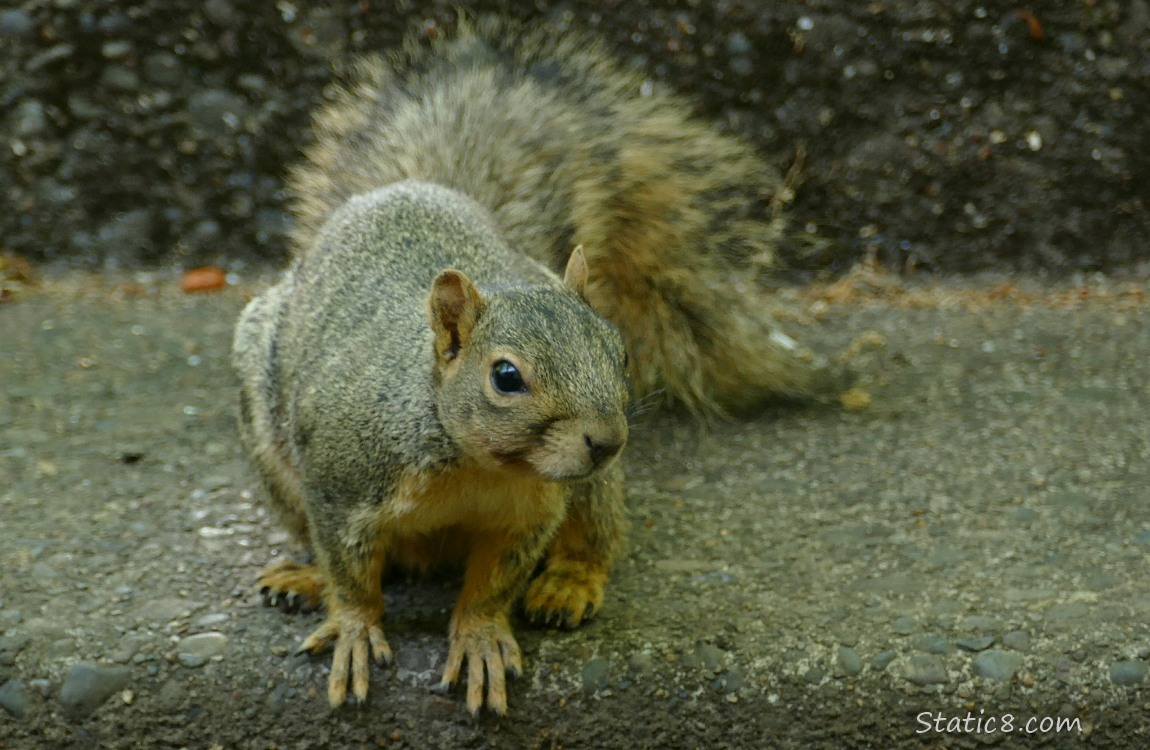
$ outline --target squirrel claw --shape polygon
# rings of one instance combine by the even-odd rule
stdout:
[[[322,573],[316,565],[303,565],[287,560],[282,560],[265,569],[257,580],[258,590],[264,605],[277,608],[286,613],[306,613],[314,611],[321,606],[326,583]]]
[[[505,621],[467,618],[460,624],[453,624],[448,656],[442,679],[438,686],[439,692],[447,692],[458,680],[465,660],[467,664],[467,707],[472,716],[477,716],[483,706],[498,716],[506,715],[507,708],[506,680],[508,676],[515,678],[522,672],[522,657],[520,648]]]
[[[287,614],[306,614],[316,611],[320,606],[320,602],[307,595],[293,591],[264,597],[265,606],[276,606],[283,612]]]
[[[326,649],[339,635],[339,626],[329,620],[325,622],[303,641],[298,648],[296,653],[309,653],[314,654],[319,653]]]
[[[350,682],[352,695],[360,705],[366,702],[372,660],[379,665],[391,663],[392,653],[381,628],[372,622],[373,618],[358,612],[348,610],[330,614],[327,620],[302,643],[297,652],[318,653],[334,642],[331,671],[328,683],[328,697],[330,705],[335,708],[345,703],[348,697],[348,687]]]
[[[545,570],[533,581],[524,597],[524,608],[527,616],[533,624],[551,627],[573,629],[596,614],[601,605],[606,574],[600,570],[578,563],[570,562],[551,562]]]
[[[569,629],[575,626],[571,623],[574,618],[572,611],[565,609],[560,609],[552,611],[540,610],[535,610],[528,613],[529,621],[534,625],[540,627],[556,629]]]

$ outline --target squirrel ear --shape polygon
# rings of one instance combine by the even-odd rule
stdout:
[[[588,267],[582,245],[578,245],[572,252],[567,263],[563,280],[565,285],[573,290],[586,300],[586,287],[588,279]]]
[[[484,303],[475,285],[464,273],[452,268],[443,271],[434,279],[428,299],[429,318],[435,337],[436,353],[446,361],[454,359],[468,342],[471,334],[483,310]]]

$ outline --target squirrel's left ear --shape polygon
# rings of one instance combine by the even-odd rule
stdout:
[[[462,347],[468,343],[472,332],[483,311],[484,303],[475,285],[463,272],[453,269],[443,271],[434,279],[428,299],[428,309],[431,326],[435,336],[436,353],[446,361],[456,359]]]
[[[576,292],[586,301],[586,287],[588,279],[588,267],[582,245],[578,245],[572,252],[567,263],[563,280],[564,284]]]

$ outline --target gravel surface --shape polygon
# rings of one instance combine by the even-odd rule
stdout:
[[[386,629],[397,663],[373,670],[368,706],[331,712],[324,700],[328,659],[293,654],[322,615],[287,615],[261,605],[251,583],[274,555],[295,553],[259,503],[256,482],[240,451],[234,423],[235,382],[226,361],[231,329],[240,307],[269,277],[244,277],[222,293],[182,295],[174,274],[50,274],[39,291],[24,288],[0,310],[0,748],[272,747],[689,748],[982,746],[986,740],[1007,740],[1010,746],[1145,747],[1149,732],[1150,594],[1145,573],[1150,551],[1150,359],[1150,307],[1146,282],[1097,277],[1072,286],[1003,279],[909,288],[891,278],[858,273],[833,284],[791,291],[797,333],[850,361],[871,404],[861,409],[779,407],[747,422],[700,427],[673,416],[647,415],[636,424],[626,453],[633,537],[596,622],[571,633],[517,628],[527,659],[524,677],[512,685],[508,719],[469,718],[460,695],[432,693],[445,657],[447,617],[458,583],[451,579],[389,583]],[[1012,735],[947,728],[947,721],[1013,717]],[[1031,718],[1079,720],[1072,731],[1023,730]]]
[[[383,2],[360,0],[319,4],[222,0],[25,0],[0,11],[0,191],[9,210],[0,213],[1,250],[93,267],[192,266],[210,262],[236,271],[258,259],[283,258],[283,173],[304,142],[309,110],[323,99],[332,60],[394,46],[410,28],[428,37],[451,30],[460,3],[467,9],[590,29],[604,35],[621,60],[698,97],[699,113],[750,139],[781,169],[802,168],[793,213],[796,236],[785,250],[794,268],[840,271],[869,256],[895,269],[966,270],[1009,267],[1063,273],[1146,263],[1150,237],[1150,157],[1144,119],[1150,108],[1150,4],[1145,0],[1087,0],[1027,7],[1008,3],[930,0],[776,3],[719,0],[587,0]]]

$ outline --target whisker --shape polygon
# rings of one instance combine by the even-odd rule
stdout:
[[[665,389],[658,389],[647,394],[641,398],[632,400],[627,407],[626,414],[629,422],[633,421],[647,414],[656,408],[662,403]]]

